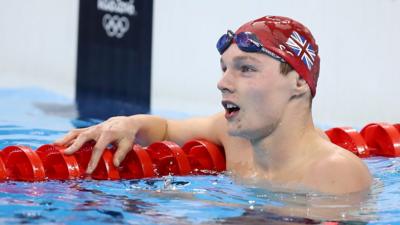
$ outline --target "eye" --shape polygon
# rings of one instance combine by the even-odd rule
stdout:
[[[244,73],[247,72],[255,72],[256,70],[253,66],[249,65],[241,65],[240,67],[240,71]]]

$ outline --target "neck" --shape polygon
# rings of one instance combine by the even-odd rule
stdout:
[[[261,138],[257,140],[250,140],[254,150],[254,161],[257,170],[268,176],[278,173],[291,165],[295,165],[302,158],[307,154],[307,150],[310,149],[311,141],[318,135],[314,127],[310,110],[306,103],[297,101],[298,102],[290,102],[285,110],[282,118],[277,126],[271,134],[266,137]]]

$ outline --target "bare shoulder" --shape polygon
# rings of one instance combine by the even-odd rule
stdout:
[[[326,142],[321,146],[322,150],[326,154],[322,154],[311,166],[307,178],[308,182],[312,182],[318,191],[335,194],[342,194],[356,192],[368,189],[372,182],[372,177],[367,167],[363,161],[352,153],[340,147],[328,142]]]

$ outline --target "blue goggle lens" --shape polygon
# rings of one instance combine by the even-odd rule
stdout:
[[[236,35],[232,31],[228,30],[227,34],[222,35],[218,41],[216,46],[218,51],[222,55],[227,48],[229,47],[232,42],[233,38],[234,39],[239,48],[243,51],[250,52],[258,52],[260,51],[262,47],[257,38],[255,35],[249,32],[242,32]]]
[[[243,51],[248,52],[258,52],[260,51],[262,47],[261,44],[257,44],[259,43],[258,40],[254,34],[246,32],[241,32],[235,36],[235,41],[240,49]]]

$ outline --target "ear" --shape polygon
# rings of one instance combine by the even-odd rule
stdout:
[[[296,73],[296,84],[294,90],[294,96],[295,96],[299,97],[305,95],[308,91],[309,93],[309,87],[307,83],[300,75]]]

